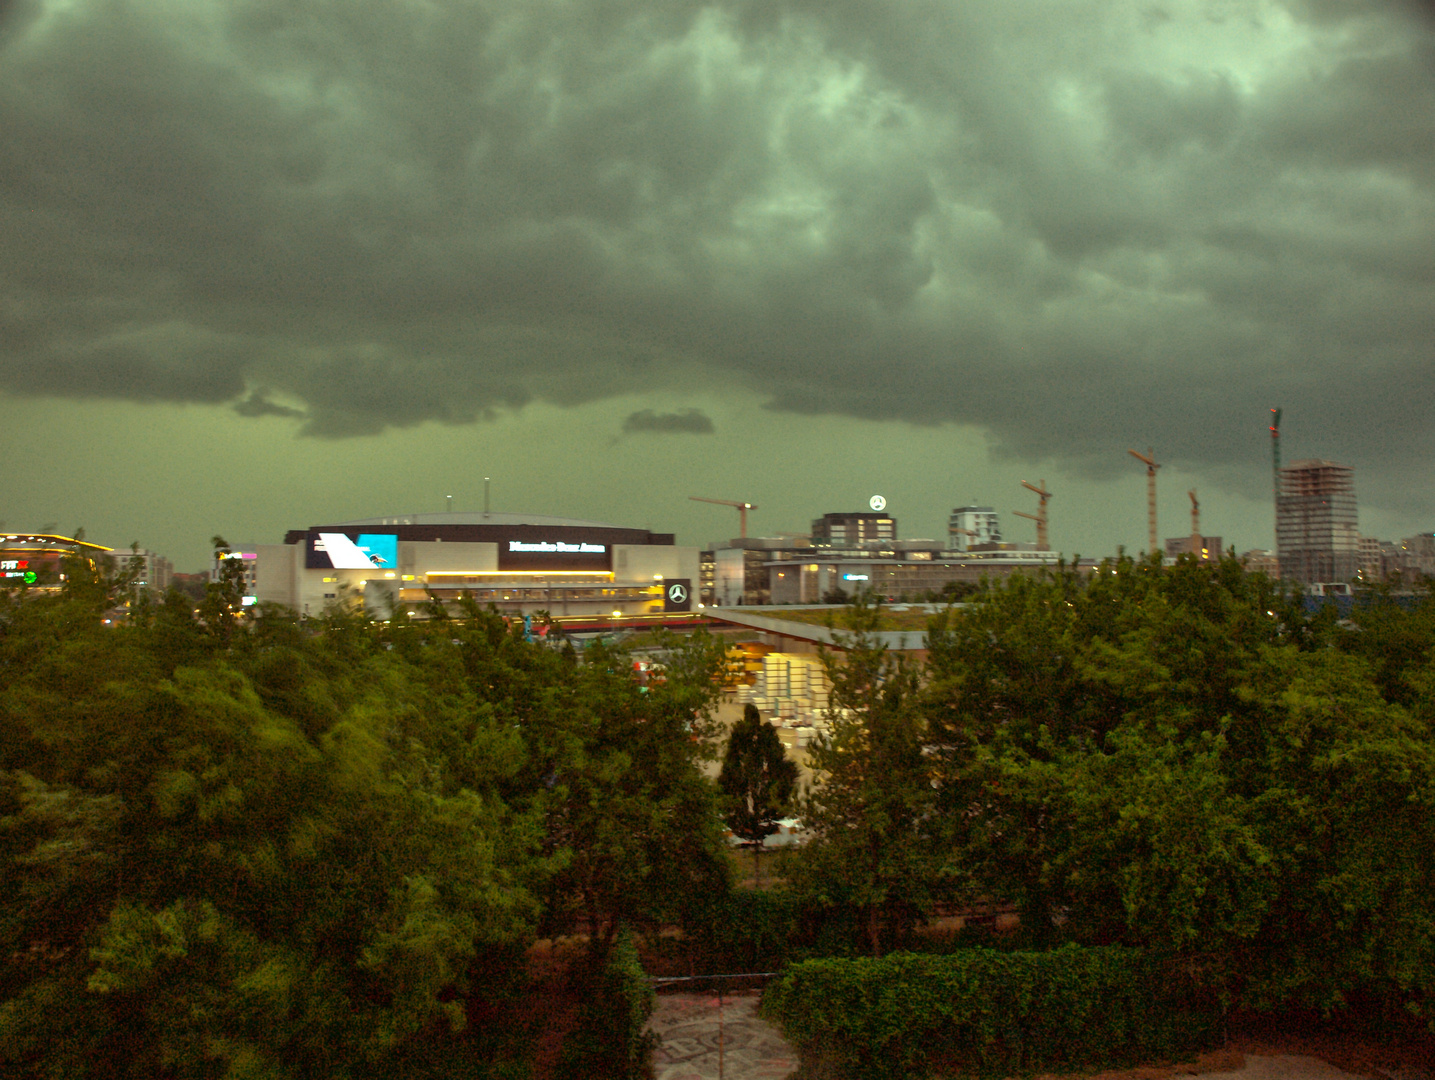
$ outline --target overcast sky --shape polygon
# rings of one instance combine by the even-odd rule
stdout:
[[[1162,537],[1190,532],[1188,488],[1197,488],[1204,530],[1242,549],[1271,545],[1269,407],[1283,406],[1284,458],[1330,457],[1355,468],[1363,533],[1395,539],[1435,525],[1435,35],[1423,8],[1389,0],[1091,0],[731,0],[0,0],[0,520],[9,530],[85,526],[92,541],[151,547],[196,570],[214,532],[236,543],[278,542],[286,529],[347,517],[482,506],[483,476],[492,476],[492,506],[671,530],[694,545],[736,534],[736,514],[687,495],[752,500],[751,533],[804,532],[812,517],[885,496],[904,536],[943,536],[949,510],[968,501],[996,507],[1008,539],[1034,540],[1022,478],[1049,484],[1052,546],[1090,556],[1146,547],[1145,472],[1125,451],[1156,447]]]

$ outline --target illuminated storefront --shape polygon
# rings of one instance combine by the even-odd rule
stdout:
[[[0,534],[0,587],[57,590],[65,580],[65,559],[79,556],[85,559],[90,568],[95,568],[95,560],[113,549],[72,538],[51,534],[17,534]]]

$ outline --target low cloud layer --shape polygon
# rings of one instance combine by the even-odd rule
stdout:
[[[654,2],[410,0],[34,0],[12,4],[0,34],[0,231],[0,383],[10,394],[232,404],[243,416],[291,415],[306,434],[341,438],[431,421],[466,424],[539,399],[567,405],[642,391],[730,385],[766,395],[775,410],[982,426],[997,452],[1093,472],[1123,468],[1124,446],[1154,444],[1167,462],[1222,467],[1246,459],[1267,406],[1281,404],[1322,454],[1392,471],[1435,434],[1435,38],[1413,9],[1396,3],[1156,2],[1148,6],[960,0]],[[711,431],[704,415],[634,413],[624,431]]]
[[[698,409],[690,408],[677,413],[658,413],[653,410],[642,410],[632,413],[625,418],[622,429],[625,434],[640,433],[669,433],[712,434],[715,430],[712,420]]]

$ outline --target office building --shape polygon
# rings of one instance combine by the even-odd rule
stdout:
[[[1281,467],[1276,512],[1276,526],[1279,562],[1283,576],[1308,587],[1318,584],[1348,582],[1360,568],[1359,539],[1353,469],[1331,461],[1310,458]]]
[[[992,506],[962,506],[954,509],[950,515],[948,529],[950,549],[961,551],[971,550],[979,545],[1002,544],[1002,538],[999,527],[998,516]]]
[[[172,584],[173,568],[171,561],[150,550],[140,549],[117,549],[108,554],[115,573],[133,574],[133,587],[161,596],[167,592]]]
[[[1167,559],[1173,560],[1184,554],[1194,554],[1199,561],[1219,561],[1223,553],[1222,536],[1202,536],[1188,535],[1179,537],[1165,539],[1165,555]]]
[[[896,520],[892,516],[879,512],[859,512],[855,513],[830,513],[812,521],[811,542],[814,547],[854,548],[890,546],[896,539]]]

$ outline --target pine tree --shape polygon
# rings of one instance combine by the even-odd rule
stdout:
[[[757,845],[778,829],[777,821],[788,811],[794,794],[798,772],[796,763],[788,759],[776,729],[770,723],[763,721],[756,707],[748,703],[741,720],[733,725],[718,781],[727,805],[726,821],[734,834],[746,842]]]

